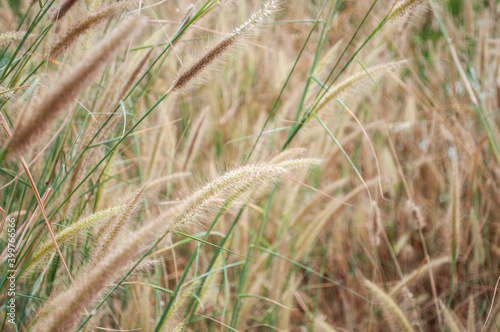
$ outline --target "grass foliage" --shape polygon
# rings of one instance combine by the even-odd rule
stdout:
[[[0,331],[356,331],[500,331],[500,302],[496,295],[500,264],[500,57],[499,33],[500,5],[497,1],[447,0],[363,0],[357,1],[241,0],[157,1],[145,0],[0,0]],[[15,280],[9,278],[9,231],[15,230]],[[15,282],[15,319],[11,319],[9,288]]]

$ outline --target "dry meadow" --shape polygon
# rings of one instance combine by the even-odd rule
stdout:
[[[500,299],[497,293],[500,265],[500,3],[495,0],[231,0],[0,0],[0,331],[352,331],[500,331]]]

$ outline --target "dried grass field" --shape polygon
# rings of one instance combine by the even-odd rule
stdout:
[[[495,0],[227,0],[0,0],[0,331],[147,331],[500,331],[500,180],[500,3]]]

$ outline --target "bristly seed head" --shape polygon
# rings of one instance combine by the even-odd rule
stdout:
[[[0,36],[0,47],[6,46],[9,43],[14,40],[17,40],[22,39],[26,32],[27,31],[8,31],[10,32],[1,33]]]
[[[186,87],[189,83],[209,66],[221,58],[224,53],[240,39],[271,16],[274,10],[276,10],[276,2],[273,0],[263,6],[260,10],[256,12],[244,23],[238,27],[216,44],[205,52],[200,58],[191,65],[180,72],[177,78],[172,85],[171,90],[175,91]]]
[[[387,21],[389,21],[406,16],[408,14],[419,5],[423,2],[425,1],[423,0],[402,0],[397,3],[396,4],[388,15],[387,17]]]

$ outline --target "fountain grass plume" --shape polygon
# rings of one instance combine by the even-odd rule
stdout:
[[[54,22],[63,18],[76,3],[79,0],[62,0],[56,8],[49,14],[49,18]]]
[[[210,66],[220,60],[226,51],[235,46],[240,39],[252,31],[267,20],[273,13],[277,7],[276,1],[272,0],[265,4],[264,4],[262,8],[254,13],[247,21],[235,29],[217,43],[211,47],[203,54],[199,58],[199,59],[186,68],[181,71],[172,85],[171,90],[174,91],[184,88],[196,78],[199,78],[201,73],[205,71]]]
[[[397,330],[396,326],[403,331],[408,332],[413,332],[414,330],[411,324],[408,319],[405,315],[402,310],[397,304],[391,296],[390,296],[378,286],[370,281],[366,279],[363,280],[368,289],[372,292],[374,296],[379,302],[385,317],[387,318],[390,323],[394,326],[393,330]]]
[[[145,187],[140,187],[134,194],[119,212],[114,216],[110,222],[106,227],[104,236],[100,238],[96,248],[93,250],[92,257],[94,261],[101,259],[104,254],[109,251],[109,250],[114,243],[116,243],[116,239],[118,235],[123,228],[131,219],[136,213],[139,207],[140,200],[143,196],[145,191]]]
[[[50,49],[50,53],[52,57],[56,57],[69,47],[79,36],[106,19],[130,7],[134,4],[134,1],[124,1],[100,7],[94,12],[89,15],[75,24],[60,37],[56,41]]]
[[[406,16],[422,3],[425,1],[423,0],[401,0],[396,3],[390,12],[387,17],[387,21],[389,21],[397,19]]]
[[[80,234],[86,229],[106,221],[111,216],[115,215],[126,207],[125,205],[119,205],[90,215],[81,219],[67,227],[55,235],[55,238],[59,246],[66,243],[71,239]],[[30,261],[28,263],[27,270],[40,264],[50,255],[55,252],[54,241],[48,240],[41,244],[31,257]]]
[[[3,47],[10,43],[11,41],[18,40],[23,38],[26,32],[27,31],[8,31],[10,32],[1,33],[0,36],[0,47]]]
[[[187,200],[184,206],[184,212],[174,219],[164,232],[165,235],[172,230],[185,227],[197,221],[200,214],[205,212],[207,205],[215,199],[232,194],[239,194],[254,186],[258,182],[270,177],[276,176],[292,169],[305,166],[319,164],[321,160],[310,158],[305,158],[301,159],[293,159],[274,164],[264,163],[244,166],[231,171],[211,182],[197,192]]]

